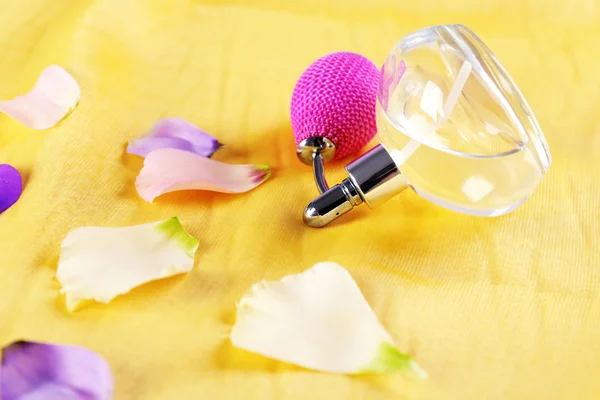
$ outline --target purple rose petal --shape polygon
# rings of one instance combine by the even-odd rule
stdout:
[[[13,205],[19,198],[22,192],[22,179],[20,174],[13,166],[6,164],[0,164],[0,213],[2,213]]]
[[[188,151],[204,157],[211,157],[222,145],[213,137],[186,120],[175,117],[169,117],[157,121],[150,130],[140,138],[130,141],[127,148],[128,153],[146,157],[148,153],[159,149],[170,148]]]
[[[2,350],[2,363],[0,369],[0,397],[5,400],[110,400],[113,394],[114,382],[110,368],[106,361],[99,355],[85,348],[68,345],[56,345],[33,342],[20,341],[12,344]]]

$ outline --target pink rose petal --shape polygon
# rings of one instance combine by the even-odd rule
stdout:
[[[0,214],[9,208],[20,198],[22,191],[22,179],[20,173],[13,166],[6,164],[0,164]]]
[[[163,149],[150,152],[145,159],[144,166],[137,177],[136,186],[139,195],[148,202],[152,202],[155,198],[165,193],[183,190],[205,190],[229,193],[239,193],[251,190],[265,181],[270,175],[270,169],[268,165],[237,165],[227,164],[200,156],[190,152],[174,149]]]
[[[26,94],[7,101],[0,101],[0,111],[8,115],[31,129],[41,130],[53,127],[66,117],[78,104],[80,97],[80,89],[74,78],[62,67],[53,65],[43,70],[33,88]]]
[[[148,153],[158,149],[169,148],[184,150],[193,152],[201,156],[210,157],[222,146],[217,139],[197,127],[191,123],[183,119],[175,117],[168,117],[157,121],[150,130],[141,137],[130,141],[127,148],[128,153],[146,157]]]
[[[0,397],[4,400],[108,400],[112,398],[114,386],[114,380],[109,366],[103,358],[90,350],[81,347],[66,345],[57,345],[42,343],[20,341],[12,344],[2,350],[2,363],[0,369]]]

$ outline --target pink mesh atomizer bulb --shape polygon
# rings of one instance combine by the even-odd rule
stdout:
[[[327,55],[317,60],[306,69],[297,82],[291,99],[291,121],[297,146],[303,148],[307,141],[321,140],[329,143],[322,155],[326,159],[334,158],[339,159],[357,151],[366,145],[375,135],[377,131],[375,111],[377,86],[379,78],[379,70],[373,62],[360,55],[347,52],[340,52]]]

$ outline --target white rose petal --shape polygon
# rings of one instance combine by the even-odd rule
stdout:
[[[389,334],[381,324],[361,293],[356,283],[347,271],[336,263],[320,263],[300,274],[287,276],[280,281],[259,283],[254,285],[248,294],[242,298],[238,305],[236,322],[232,329],[230,337],[234,346],[269,357],[318,371],[349,374],[366,373],[379,373],[406,370],[411,370],[423,379],[428,375],[410,357],[398,350]]]
[[[61,293],[66,294],[66,306],[71,312],[84,300],[93,300],[103,303],[107,303],[117,296],[128,292],[138,286],[151,281],[190,271],[194,263],[194,255],[198,247],[199,242],[185,231],[178,218],[174,217],[170,219],[141,225],[117,228],[85,227],[72,230],[62,242],[60,258],[56,277],[62,286]]]

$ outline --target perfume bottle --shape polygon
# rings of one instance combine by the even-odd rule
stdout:
[[[440,25],[419,30],[403,38],[389,53],[379,73],[375,105],[377,132],[381,144],[346,166],[349,177],[340,184],[330,188],[325,185],[321,187],[322,194],[307,206],[303,219],[308,226],[323,227],[362,202],[373,208],[409,187],[426,199],[451,210],[477,216],[499,216],[514,210],[533,193],[550,166],[551,158],[547,143],[533,113],[514,82],[488,47],[467,27],[460,25]],[[327,145],[326,155],[337,145],[322,134],[298,146],[298,153],[311,154],[315,171],[323,164],[319,158],[322,141]]]

